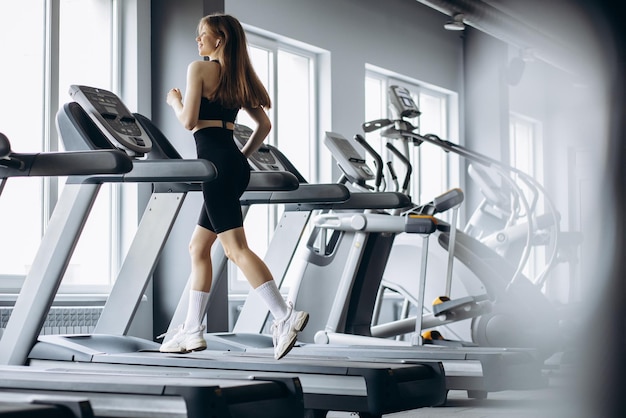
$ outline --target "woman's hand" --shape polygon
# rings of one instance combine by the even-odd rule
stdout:
[[[244,146],[241,151],[246,157],[250,157],[250,155],[260,147],[270,131],[272,126],[269,118],[265,110],[260,107],[255,108],[243,108],[255,122],[257,125],[253,132]]]
[[[181,104],[182,102],[182,95],[180,89],[176,88],[173,88],[168,92],[167,97],[167,104],[173,107],[177,104]]]

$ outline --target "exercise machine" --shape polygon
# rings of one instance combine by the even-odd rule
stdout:
[[[0,397],[17,400],[35,399],[39,403],[46,399],[49,404],[64,402],[69,405],[81,406],[83,411],[87,405],[92,415],[71,415],[77,417],[110,417],[119,416],[131,418],[151,416],[164,418],[175,417],[200,418],[210,416],[240,418],[257,416],[260,408],[265,416],[288,418],[303,416],[302,390],[298,377],[256,376],[243,376],[238,379],[225,377],[215,378],[192,378],[183,373],[169,371],[124,373],[114,370],[102,370],[98,373],[65,369],[51,370],[38,370],[32,367],[18,366],[2,366],[0,370]]]
[[[559,220],[558,213],[542,186],[533,178],[520,170],[451,142],[441,139],[434,135],[420,135],[406,119],[408,112],[415,112],[417,107],[406,89],[391,85],[389,91],[390,101],[400,118],[395,120],[383,119],[364,123],[363,127],[366,132],[383,129],[382,137],[401,139],[406,149],[409,143],[420,146],[424,143],[437,146],[448,152],[454,153],[471,162],[470,175],[476,179],[485,198],[465,231],[456,231],[454,257],[473,273],[457,275],[470,295],[479,295],[490,302],[492,306],[489,312],[473,318],[469,327],[472,342],[482,346],[535,347],[543,358],[547,358],[560,348],[560,335],[557,312],[541,290],[545,282],[547,273],[556,261]],[[523,270],[538,229],[544,229],[548,227],[553,229],[553,244],[551,252],[543,272],[532,281],[523,275]],[[548,209],[547,213],[540,215],[536,214],[538,194],[543,195]],[[396,331],[408,330],[412,317],[393,324]],[[385,276],[387,282],[395,280],[406,283],[398,270]],[[492,221],[496,216],[490,216],[486,227],[479,228],[480,220],[486,218],[488,213],[499,214],[500,222]],[[442,248],[447,249],[450,234],[443,233],[438,236]],[[487,170],[497,173],[503,184],[498,187],[488,174]],[[375,330],[388,337],[389,324]],[[406,297],[415,299],[415,292],[407,292]],[[514,254],[511,258],[502,257],[505,253]],[[530,198],[523,192],[522,187],[529,191]]]
[[[46,291],[59,283],[32,283],[40,274],[47,278],[48,269],[35,269],[29,273],[1,341],[3,364],[0,368],[0,393],[3,398],[38,400],[46,400],[48,407],[27,407],[34,414],[41,410],[53,416],[65,416],[56,410],[69,407],[71,399],[75,408],[72,416],[77,416],[76,411],[88,412],[88,408],[82,399],[86,399],[93,416],[115,416],[140,417],[152,413],[161,416],[174,416],[201,417],[208,413],[228,417],[249,417],[257,415],[260,407],[270,416],[282,417],[303,416],[301,385],[296,377],[274,377],[230,379],[225,378],[200,381],[169,373],[136,375],[130,377],[125,373],[91,374],[57,370],[53,372],[16,365],[28,354],[19,350],[33,330],[38,332],[43,322],[42,318],[30,315],[38,308],[29,310],[24,301],[33,296],[30,291],[34,292],[42,303],[51,304],[53,296],[45,299]],[[77,107],[70,114],[85,123],[84,128],[91,133],[90,140],[84,143],[66,141],[70,152],[22,154],[12,152],[7,138],[0,134],[0,176],[3,186],[8,178],[20,176],[70,176],[46,233],[42,246],[36,258],[40,266],[46,264],[52,271],[69,259],[50,259],[46,253],[49,248],[71,248],[73,244],[63,241],[64,235],[81,227],[85,220],[71,210],[66,214],[59,214],[65,207],[80,208],[83,204],[88,208],[101,184],[108,181],[154,181],[155,175],[163,175],[167,181],[209,181],[216,176],[211,163],[191,161],[189,167],[182,162],[154,161],[140,162],[129,159],[130,153],[116,149],[106,143]],[[49,245],[52,238],[57,238],[57,247]],[[128,117],[124,124],[134,123]],[[62,402],[65,406],[53,406]]]

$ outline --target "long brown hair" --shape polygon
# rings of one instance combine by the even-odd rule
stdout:
[[[227,108],[237,108],[241,107],[250,108],[262,107],[266,109],[271,108],[271,101],[268,93],[253,68],[251,64],[247,49],[247,43],[245,33],[239,21],[232,16],[219,13],[204,16],[199,23],[199,30],[205,24],[220,41],[220,47],[217,52],[218,58],[222,67],[219,84],[213,98]]]

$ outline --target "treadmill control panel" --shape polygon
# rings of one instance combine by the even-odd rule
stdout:
[[[272,152],[270,149],[262,145],[262,146],[249,157],[248,160],[255,170],[262,171],[288,171]],[[235,142],[240,150],[241,150],[252,134],[253,130],[245,125],[235,124],[234,135]]]
[[[400,117],[413,118],[419,116],[421,113],[411,96],[409,90],[403,87],[393,85],[389,87],[389,101]]]
[[[152,149],[152,142],[147,134],[118,96],[113,93],[103,89],[77,85],[71,85],[69,92],[70,96],[86,111],[112,144],[132,157],[141,157]]]
[[[324,143],[328,147],[339,166],[351,182],[361,184],[367,181],[375,178],[374,173],[366,163],[362,156],[357,151],[351,142],[340,134],[327,131],[325,136]]]

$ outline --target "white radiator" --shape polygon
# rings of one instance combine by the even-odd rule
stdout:
[[[75,334],[88,333],[92,332],[99,318],[103,308],[102,306],[79,307],[71,307],[55,306],[50,309],[41,331],[41,335],[60,334]],[[0,307],[0,329],[4,329],[7,323],[13,309],[12,307]]]

